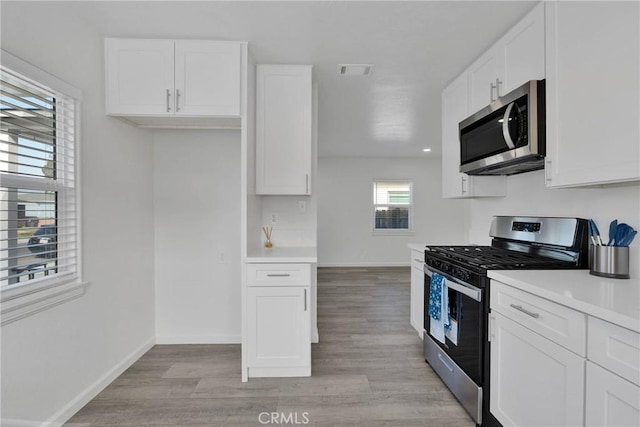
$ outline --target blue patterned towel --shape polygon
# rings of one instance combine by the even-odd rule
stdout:
[[[430,288],[428,312],[431,319],[430,324],[430,334],[439,341],[445,343],[445,330],[450,328],[448,292],[446,284],[446,280],[441,274],[433,273],[430,280]]]

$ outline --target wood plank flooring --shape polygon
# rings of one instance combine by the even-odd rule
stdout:
[[[154,347],[65,424],[72,427],[119,426],[258,426],[275,424],[267,413],[277,412],[292,418],[278,419],[282,425],[337,426],[394,426],[473,427],[474,423],[423,359],[421,342],[409,323],[409,288],[410,272],[408,268],[318,268],[318,325],[321,342],[312,347],[312,378],[252,379],[247,383],[240,382],[240,345],[159,345]]]

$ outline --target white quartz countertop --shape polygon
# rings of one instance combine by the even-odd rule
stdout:
[[[490,278],[522,290],[550,300],[593,316],[632,330],[640,333],[640,279],[611,279],[590,275],[588,270],[492,270],[487,274]]]
[[[419,251],[424,251],[427,244],[425,243],[409,243],[408,245],[409,249]]]
[[[268,249],[265,248],[249,250],[248,256],[244,259],[246,263],[317,263],[317,247],[275,247]]]

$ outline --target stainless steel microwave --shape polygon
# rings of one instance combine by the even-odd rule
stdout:
[[[511,175],[544,168],[544,158],[546,150],[545,115],[545,80],[532,80],[496,100],[486,107],[459,123],[460,159],[460,171],[472,175]]]

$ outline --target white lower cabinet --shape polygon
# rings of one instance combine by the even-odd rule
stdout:
[[[410,324],[417,331],[420,338],[423,338],[424,322],[424,273],[423,269],[424,261],[424,251],[411,250],[411,263],[410,316]]]
[[[557,344],[531,331],[513,320],[494,312],[493,319],[491,345],[491,384],[490,411],[503,426],[578,426],[583,424],[584,403],[583,398],[585,359]]]
[[[306,264],[247,264],[247,359],[248,377],[298,377],[311,375],[311,293],[310,266]]]
[[[491,284],[490,309],[490,344],[491,348],[490,369],[490,411],[503,426],[640,426],[640,334],[636,332],[550,300],[493,280]]]
[[[636,385],[609,371],[587,360],[586,377],[586,426],[640,426],[640,388]]]

